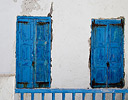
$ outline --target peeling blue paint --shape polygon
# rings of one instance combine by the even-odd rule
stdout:
[[[106,87],[118,87],[122,88],[124,85],[124,66],[123,62],[124,58],[124,18],[120,19],[92,19],[92,23],[91,42],[91,87],[95,88]]]
[[[18,16],[17,19],[17,25],[16,44],[16,87],[19,88],[31,88],[46,87],[50,87],[50,82],[51,78],[50,74],[51,72],[50,68],[51,64],[51,18],[49,17],[40,17],[22,16]]]

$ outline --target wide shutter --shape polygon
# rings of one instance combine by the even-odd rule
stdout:
[[[124,85],[124,64],[123,66],[124,58],[124,19],[93,19],[92,22],[91,43],[91,87],[95,88],[96,87],[123,87]]]
[[[17,17],[17,22],[16,47],[16,87],[19,88],[27,88],[46,87],[50,87],[50,83],[51,78],[50,74],[51,72],[50,68],[51,62],[51,18],[49,17],[34,17],[21,16]]]

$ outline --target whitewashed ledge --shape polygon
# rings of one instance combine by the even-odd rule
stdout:
[[[0,77],[10,77],[15,76],[15,73],[0,73]]]

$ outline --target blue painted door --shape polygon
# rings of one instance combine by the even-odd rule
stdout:
[[[95,88],[96,87],[123,87],[124,85],[124,73],[123,60],[124,56],[123,52],[124,40],[124,20],[122,19],[105,19],[103,20],[93,19],[92,22],[91,42],[91,87]]]
[[[51,79],[50,75],[51,55],[51,18],[49,17],[34,17],[18,16],[17,19],[17,25],[16,44],[16,87],[19,88],[31,88],[50,87],[50,79]]]

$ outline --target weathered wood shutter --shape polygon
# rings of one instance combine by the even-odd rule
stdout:
[[[34,55],[35,55],[36,68],[34,72],[35,72],[34,77],[35,82],[33,83],[35,83],[34,86],[37,87],[49,87],[50,83],[49,84],[50,80],[50,68],[51,64],[50,66],[51,58],[51,33],[50,35],[51,31],[51,23],[47,20],[43,21],[45,20],[36,20],[35,25],[36,25],[35,28],[35,45],[34,49],[35,49]]]
[[[30,17],[21,16],[17,17],[17,25],[16,44],[16,87],[19,88],[26,88],[43,87],[50,87],[50,76],[51,54],[51,18],[49,17]]]
[[[124,53],[123,49],[124,47],[124,19],[93,19],[92,22],[91,43],[91,85],[93,88],[98,87],[123,87],[124,85],[124,67],[123,63]]]

